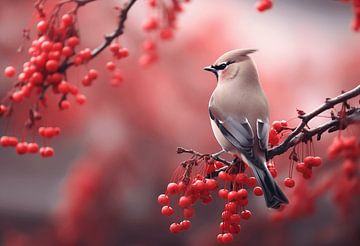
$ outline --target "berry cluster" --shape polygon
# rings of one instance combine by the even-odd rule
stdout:
[[[166,194],[162,194],[158,197],[158,201],[162,206],[161,213],[166,216],[170,216],[174,214],[174,209],[170,205],[170,200],[169,195],[179,195],[178,204],[183,210],[183,214],[184,220],[179,223],[172,223],[168,229],[173,233],[177,233],[189,229],[191,226],[190,218],[193,217],[195,211],[194,210],[193,205],[200,199],[204,204],[208,204],[213,200],[210,192],[214,190],[218,187],[217,181],[213,179],[208,179],[200,175],[199,175],[188,183],[181,181],[176,183],[172,182],[168,184]]]
[[[105,48],[108,46],[114,60],[120,60],[130,55],[127,49],[122,47],[112,39],[107,39],[105,43],[97,49],[91,50],[88,48],[79,48],[80,42],[79,32],[77,28],[77,13],[78,8],[92,1],[73,1],[58,2],[48,15],[45,10],[44,1],[40,1],[35,5],[38,12],[38,21],[36,25],[37,36],[31,43],[28,49],[29,59],[22,65],[22,69],[17,73],[15,66],[9,66],[4,69],[4,76],[8,78],[15,78],[15,82],[13,87],[9,92],[0,105],[0,117],[7,117],[8,119],[14,114],[17,104],[24,103],[30,104],[29,109],[30,113],[25,125],[27,129],[32,129],[33,136],[36,126],[41,137],[50,138],[56,135],[60,132],[60,128],[42,127],[38,126],[43,117],[43,111],[46,111],[49,99],[55,97],[58,101],[58,106],[60,110],[68,110],[71,106],[70,96],[74,96],[74,101],[81,105],[86,102],[86,96],[80,93],[78,83],[69,79],[67,75],[67,69],[72,66],[76,66],[85,65]],[[16,137],[8,136],[5,129],[5,133],[1,140],[1,145],[5,147],[10,146],[16,147],[16,151],[20,154],[31,153],[39,153],[44,157],[48,157],[54,155],[54,150],[50,147],[45,146],[40,148],[34,141],[34,136],[31,143],[27,143],[23,135],[21,143]],[[123,76],[118,70],[114,61],[110,61],[106,66],[109,71],[114,72],[111,81],[111,85],[117,86],[123,81]],[[85,87],[91,86],[95,80],[100,76],[96,69],[88,69],[88,71],[81,80],[81,85]],[[64,6],[72,2],[77,4],[75,8],[61,15]],[[25,37],[30,39],[29,34]]]
[[[318,167],[321,165],[322,161],[320,157],[318,156],[308,156],[303,159],[303,162],[297,163],[296,168],[296,170],[302,174],[303,178],[308,179],[310,179],[312,176],[312,168],[314,167]],[[286,183],[285,185],[287,186]]]
[[[244,162],[236,161],[229,166],[225,166],[222,162],[213,160],[209,157],[200,156],[182,163],[183,172],[180,179],[175,182],[169,183],[165,193],[158,196],[158,201],[162,206],[161,213],[165,216],[171,216],[176,212],[171,205],[170,196],[178,195],[177,202],[178,206],[182,208],[184,220],[179,223],[173,222],[169,227],[170,232],[175,233],[189,229],[191,226],[190,218],[194,215],[194,205],[199,199],[204,205],[214,201],[210,193],[218,189],[218,196],[225,201],[224,209],[221,215],[221,222],[219,226],[221,232],[217,237],[218,243],[229,243],[233,241],[233,234],[238,234],[240,231],[240,220],[248,220],[252,215],[250,211],[246,209],[248,202],[248,189],[252,189],[255,196],[263,196],[263,189],[257,185],[255,177],[249,176],[244,172],[249,168]],[[219,188],[218,181],[214,180],[216,175],[224,184],[223,188]],[[195,168],[200,167],[203,161],[206,165],[198,172],[194,171]],[[205,176],[199,173],[207,173]],[[194,176],[192,172],[196,173]]]
[[[139,65],[145,66],[155,62],[158,58],[156,41],[160,39],[165,41],[170,40],[174,37],[174,33],[176,26],[177,17],[179,13],[183,12],[183,3],[191,2],[188,0],[174,0],[170,1],[148,0],[147,3],[153,14],[144,21],[143,26],[143,30],[151,35],[148,39],[144,41],[142,45],[142,49],[144,53],[140,56],[139,61]]]
[[[274,146],[278,145],[282,136],[282,134],[281,134],[283,130],[287,130],[288,129],[288,125],[287,121],[283,120],[281,121],[274,121],[269,131],[269,139],[268,141],[270,146]]]
[[[116,60],[119,60],[125,58],[129,56],[129,51],[125,48],[120,46],[120,44],[116,43],[112,43],[109,47],[110,50],[112,54],[113,60],[106,63],[106,69],[110,72],[112,72],[111,85],[115,87],[119,86],[122,82],[123,80],[123,76],[116,64]]]

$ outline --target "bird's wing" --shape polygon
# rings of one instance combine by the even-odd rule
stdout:
[[[226,139],[244,155],[247,159],[255,164],[260,164],[258,158],[255,157],[254,150],[255,138],[254,133],[248,119],[244,117],[240,120],[236,120],[230,116],[225,117],[217,110],[213,107],[209,107],[209,111],[210,117],[216,124]],[[267,148],[268,134],[268,123],[258,119],[256,132],[257,138],[259,142],[260,150],[266,155]]]
[[[259,142],[260,149],[266,152],[267,150],[268,142],[269,126],[268,122],[264,122],[263,120],[259,119],[257,121],[257,135]]]
[[[251,159],[254,157],[253,146],[254,148],[254,135],[251,126],[246,118],[240,120],[236,120],[229,116],[224,117],[215,109],[209,106],[209,113],[210,117],[215,123],[222,133],[227,140],[243,154],[246,158]]]

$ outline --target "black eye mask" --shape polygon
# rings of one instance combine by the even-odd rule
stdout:
[[[223,70],[229,65],[235,62],[231,61],[227,61],[229,62],[225,62],[218,65],[212,65],[213,68],[219,71],[219,70]]]

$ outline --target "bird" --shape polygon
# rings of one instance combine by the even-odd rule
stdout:
[[[268,145],[269,125],[269,114],[267,98],[261,86],[255,62],[249,55],[258,50],[254,49],[236,49],[227,52],[222,55],[210,66],[205,67],[204,70],[212,72],[216,76],[217,84],[210,98],[208,107],[211,125],[215,138],[222,148],[216,155],[226,152],[246,162],[251,168],[258,183],[264,192],[264,196],[267,207],[277,209],[288,203],[288,199],[274,180],[269,171],[266,164],[266,157]]]

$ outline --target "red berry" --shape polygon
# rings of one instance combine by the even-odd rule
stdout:
[[[225,211],[222,212],[221,218],[225,221],[229,221],[232,214],[230,211],[225,210]]]
[[[73,36],[67,39],[67,45],[73,48],[78,45],[79,45],[80,42],[78,37],[74,36]]]
[[[227,199],[229,191],[226,189],[220,189],[218,192],[219,197],[224,198],[222,199]]]
[[[164,194],[162,194],[158,196],[158,203],[164,206],[169,204],[170,202],[170,200],[168,196]]]
[[[167,29],[162,29],[160,32],[160,38],[164,40],[169,40],[173,38],[173,31],[169,28],[165,28]]]
[[[84,77],[81,82],[84,86],[90,86],[92,84],[92,80],[90,80],[90,79],[87,75],[85,76]]]
[[[273,129],[277,132],[278,132],[278,133],[282,131],[283,127],[282,123],[279,121],[274,121],[272,124]]]
[[[247,184],[251,187],[255,187],[257,183],[256,178],[254,177],[249,177],[247,181]]]
[[[180,224],[180,225],[182,229],[182,230],[186,230],[190,229],[191,225],[191,222],[188,220],[183,220]]]
[[[54,155],[54,151],[53,148],[49,147],[41,147],[39,151],[41,156],[44,157],[50,157]]]
[[[313,158],[312,166],[317,167],[321,165],[322,163],[322,161],[320,157],[318,156],[317,156]]]
[[[107,70],[112,71],[114,71],[116,68],[116,64],[115,63],[110,61],[111,62],[107,62],[106,65]]]
[[[218,185],[217,181],[214,179],[206,179],[206,183],[205,183],[208,190],[213,190],[217,189]]]
[[[301,173],[303,173],[305,171],[306,167],[304,163],[302,161],[301,163],[297,163],[296,168],[297,171]]]
[[[48,23],[44,20],[42,20],[37,23],[37,27],[38,31],[42,33],[46,32],[46,31],[48,27]]]
[[[312,156],[309,156],[305,157],[303,161],[306,167],[311,167],[313,165],[314,157]]]
[[[163,206],[161,210],[161,213],[166,216],[171,216],[174,212],[173,208],[169,206]]]
[[[77,94],[76,97],[77,104],[78,103],[81,105],[85,103],[86,101],[86,96],[82,94]]]
[[[269,132],[269,141],[268,139],[269,144],[273,146],[277,145],[280,141],[280,137],[277,132],[274,128],[271,128]]]
[[[195,211],[194,209],[190,207],[191,208],[185,208],[183,212],[184,218],[189,219],[194,216]]]
[[[150,51],[154,51],[156,49],[156,45],[153,41],[149,40],[145,40],[147,41],[144,41],[142,46],[144,50],[145,51],[149,52]]]
[[[8,137],[8,145],[12,147],[16,147],[18,143],[18,139],[15,137]]]
[[[181,207],[185,208],[190,206],[192,202],[190,198],[186,196],[181,196],[179,199],[178,205]]]
[[[206,189],[206,185],[203,180],[196,180],[193,185],[194,188],[198,191],[204,191],[202,190]]]
[[[259,12],[262,12],[271,8],[272,6],[272,1],[270,0],[262,0],[256,4],[256,7]]]
[[[15,102],[21,102],[23,100],[24,96],[24,95],[21,91],[17,91],[15,92],[11,95],[11,99]]]
[[[64,81],[63,81],[58,85],[58,89],[60,93],[65,94],[69,92],[70,90],[70,84],[68,82]]]
[[[114,53],[118,52],[119,48],[120,50],[120,45],[117,43],[112,43],[109,47],[110,51]]]
[[[143,29],[146,31],[151,31],[157,28],[158,26],[158,22],[156,18],[152,17],[148,19],[143,23]]]
[[[41,45],[41,49],[42,51],[47,52],[51,51],[53,47],[53,43],[49,41],[44,41]]]
[[[157,0],[148,0],[148,3],[150,7],[156,7],[157,5]]]
[[[12,66],[9,66],[5,68],[4,72],[4,76],[8,77],[9,78],[14,77],[16,73],[16,69]]]
[[[29,80],[30,83],[34,85],[38,85],[42,83],[44,80],[44,79],[43,75],[39,72],[34,72]]]
[[[61,100],[60,107],[61,109],[65,110],[70,108],[71,104],[68,100],[63,100],[62,102]]]
[[[98,74],[97,70],[93,69],[91,69],[88,71],[88,75],[90,80],[94,80],[98,78]]]
[[[88,48],[85,49],[81,51],[80,52],[80,56],[84,61],[85,59],[85,61],[90,59],[92,55],[91,52],[92,51]]]
[[[121,48],[120,50],[119,48],[118,54],[119,58],[124,58],[129,56],[129,51],[125,48]]]
[[[217,237],[217,242],[221,244],[223,243],[223,234],[218,234]]]
[[[222,237],[222,241],[224,244],[231,243],[233,240],[233,235],[230,233],[224,233]]]
[[[243,189],[238,190],[238,192],[237,192],[240,199],[247,199],[248,195],[248,194],[247,190],[242,188]]]
[[[174,183],[169,183],[167,187],[167,193],[171,194],[175,194],[179,191],[179,187],[178,184]]]
[[[225,210],[231,212],[231,213],[235,213],[237,209],[237,204],[234,202],[228,202],[225,206]]]
[[[229,232],[233,234],[238,234],[241,230],[240,224],[231,224],[229,227]]]
[[[61,19],[62,19],[62,22],[65,27],[66,27],[70,26],[73,22],[73,18],[72,16],[68,14],[64,14]]]
[[[2,136],[0,139],[0,144],[4,147],[8,147],[9,145],[9,137],[5,136]]]
[[[232,214],[230,217],[230,222],[234,224],[239,224],[241,219],[241,216],[238,214]]]
[[[49,60],[47,61],[45,66],[46,66],[47,71],[52,72],[56,72],[58,70],[59,66],[59,62],[56,60]]]
[[[72,48],[70,46],[66,46],[64,47],[63,47],[62,51],[62,55],[66,57],[70,57],[74,52]]]
[[[241,212],[241,217],[246,220],[250,219],[252,215],[250,211],[249,210],[245,210]]]
[[[295,186],[295,181],[293,179],[289,178],[285,178],[284,181],[284,185],[287,187],[291,188]]]
[[[239,195],[240,194],[236,191],[230,191],[228,194],[227,199],[230,201],[234,201],[238,199]]]
[[[257,196],[262,196],[263,195],[263,191],[261,187],[260,186],[256,186],[255,188],[254,186],[253,193]]]
[[[25,142],[19,142],[16,146],[16,152],[19,154],[24,154],[26,153],[28,149],[27,148],[27,143]]]
[[[3,105],[0,104],[0,115],[6,112],[7,111],[7,107]]]
[[[30,153],[37,153],[39,151],[39,147],[37,143],[29,143],[27,146],[27,151]]]
[[[182,228],[180,224],[178,223],[172,223],[169,228],[170,232],[175,234],[181,231]]]
[[[247,176],[245,173],[238,173],[235,178],[235,181],[240,184],[246,184],[247,182],[248,177]]]

